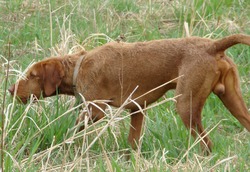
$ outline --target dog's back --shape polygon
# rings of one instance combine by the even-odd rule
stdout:
[[[207,52],[208,44],[212,44],[212,40],[196,37],[180,39],[167,39],[144,42],[133,43],[111,42],[95,49],[87,53],[83,64],[79,74],[89,78],[86,80],[91,80],[90,78],[95,78],[90,85],[98,85],[104,89],[109,95],[113,94],[112,98],[114,106],[119,106],[134,90],[138,85],[138,87],[133,96],[133,97],[137,97],[167,82],[176,78],[180,75],[179,68],[186,63],[190,63],[185,68],[192,68],[193,65],[197,65],[199,61],[210,63],[214,62],[214,58],[211,58]],[[148,104],[155,101],[164,94],[167,90],[175,88],[178,80],[174,80],[173,82],[156,90],[153,94],[149,94],[139,101],[142,105],[146,99]],[[86,81],[78,81],[83,83],[78,85],[86,85]],[[119,101],[115,99],[120,99]]]

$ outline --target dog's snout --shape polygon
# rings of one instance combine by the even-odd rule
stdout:
[[[13,95],[15,90],[15,85],[13,85],[7,90]]]

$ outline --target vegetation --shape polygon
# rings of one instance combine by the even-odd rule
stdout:
[[[83,132],[77,133],[74,124],[77,117],[80,112],[79,108],[74,106],[74,97],[64,96],[56,96],[25,105],[20,104],[10,96],[5,89],[23,75],[27,66],[46,57],[71,53],[84,49],[89,50],[110,41],[119,40],[130,42],[151,40],[156,39],[184,37],[190,35],[214,38],[218,38],[235,33],[243,33],[250,34],[250,3],[246,0],[180,0],[176,1],[166,0],[66,0],[62,1],[48,0],[19,0],[15,1],[0,1],[0,59],[1,65],[0,82],[1,122],[1,164],[4,171],[160,171],[250,171],[250,134],[240,124],[224,107],[216,96],[211,95],[207,101],[203,113],[203,123],[214,144],[213,154],[204,157],[199,147],[199,140],[193,140],[175,111],[173,92],[167,93],[168,100],[164,97],[146,112],[147,116],[139,150],[133,152],[129,147],[127,140],[129,128],[129,113],[120,109],[111,108],[106,111],[107,117],[96,124],[90,125]],[[231,48],[226,53],[233,58],[238,67],[241,78],[241,86],[245,101],[250,108],[250,59],[250,47],[238,45]],[[131,158],[127,159],[129,149]],[[186,21],[189,27],[183,26]]]

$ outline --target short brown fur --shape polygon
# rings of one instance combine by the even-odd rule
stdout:
[[[202,142],[203,148],[207,148],[210,152],[212,148],[212,143],[206,135],[201,122],[201,113],[205,102],[210,93],[213,92],[221,99],[225,106],[242,125],[250,132],[250,116],[242,97],[239,84],[239,78],[237,68],[233,61],[223,52],[228,48],[239,43],[250,45],[250,36],[240,34],[236,34],[219,40],[214,40],[197,37],[193,37],[180,39],[169,39],[132,43],[112,42],[96,48],[88,52],[81,52],[77,54],[58,57],[49,58],[33,65],[28,71],[26,80],[20,80],[9,89],[12,95],[16,92],[17,98],[18,96],[25,104],[32,93],[38,98],[42,96],[46,97],[55,95],[57,87],[60,94],[74,95],[73,82],[73,74],[75,65],[80,56],[86,54],[81,64],[76,82],[76,89],[78,93],[82,94],[87,101],[98,100],[110,100],[109,104],[118,108],[138,85],[138,87],[131,98],[136,98],[153,89],[165,83],[182,75],[179,79],[135,100],[142,107],[154,102],[171,89],[176,89],[176,95],[181,94],[176,103],[177,110],[186,127],[190,128],[194,137],[198,135],[204,138]],[[143,114],[137,111],[139,106],[131,103],[124,107],[134,112],[131,116],[131,124],[129,136],[129,141],[132,147],[136,148],[135,142],[139,140],[143,118]],[[101,119],[104,115],[99,109],[93,106],[92,111],[94,121]],[[82,117],[78,117],[77,123],[82,122]],[[101,109],[105,109],[104,105],[100,104]]]

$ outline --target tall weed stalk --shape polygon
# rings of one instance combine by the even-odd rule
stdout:
[[[6,96],[7,86],[9,74],[9,68],[10,52],[10,42],[8,42],[8,56],[6,70],[6,74],[4,80],[5,78],[4,83],[4,88],[2,104],[1,111],[1,119],[2,117],[1,124],[1,132],[2,130],[1,137],[1,158],[0,171],[4,171],[4,167],[3,169],[4,163],[4,158],[5,152],[4,154],[5,147],[4,149],[5,145],[4,143],[5,137],[5,113],[4,108],[5,110],[5,104]],[[3,69],[4,71],[4,66]]]

